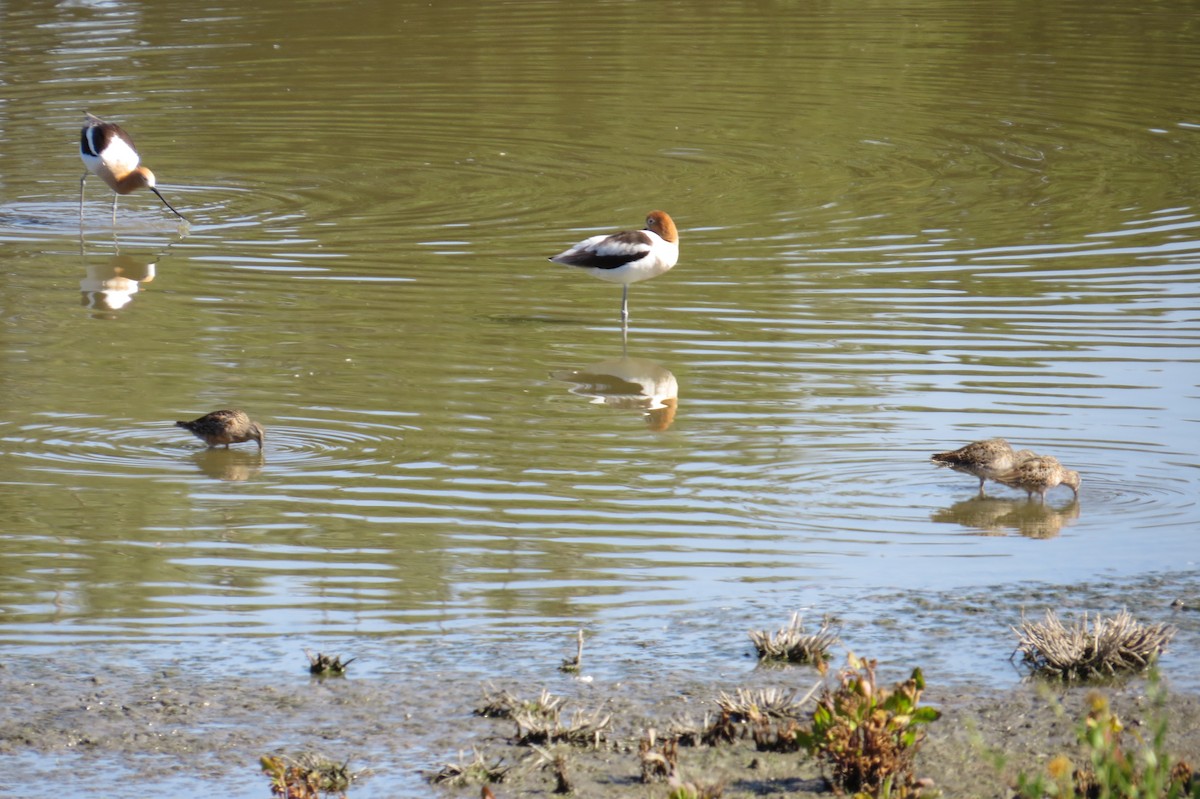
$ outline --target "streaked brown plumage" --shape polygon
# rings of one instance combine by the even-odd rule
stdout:
[[[1009,471],[1022,461],[1037,456],[1032,450],[1022,450],[1014,452],[1010,444],[1003,438],[995,438],[971,443],[953,451],[933,454],[930,458],[940,465],[945,465],[956,471],[974,475],[980,479],[979,492],[981,496],[985,494],[984,484],[987,479],[997,479],[997,474]]]
[[[192,421],[177,421],[175,425],[191,432],[206,443],[209,447],[224,446],[253,440],[257,442],[259,449],[262,449],[265,432],[263,427],[249,418],[247,414],[240,410],[217,410]]]
[[[994,479],[1003,484],[1026,491],[1028,499],[1032,497],[1037,492],[1044,504],[1047,491],[1061,484],[1069,486],[1077,497],[1081,481],[1080,475],[1077,471],[1066,469],[1054,456],[1040,456],[1025,460],[1006,472],[997,475]]]

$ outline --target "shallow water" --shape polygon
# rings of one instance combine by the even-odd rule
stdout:
[[[840,8],[666,3],[359,4],[347,12],[314,2],[235,6],[173,3],[7,4],[0,11],[7,52],[0,69],[0,247],[6,288],[0,294],[0,485],[0,642],[16,656],[87,644],[99,659],[169,644],[174,658],[221,656],[242,664],[259,646],[371,648],[400,636],[469,647],[480,633],[501,642],[585,627],[654,630],[667,614],[717,614],[742,606],[762,608],[761,627],[782,623],[793,609],[894,614],[897,593],[1130,578],[1197,569],[1200,318],[1200,109],[1191,91],[1200,65],[1196,15],[1170,4],[1004,3]],[[651,208],[669,209],[680,228],[682,260],[673,272],[631,289],[632,330],[622,346],[618,289],[543,260],[588,234],[638,225]],[[929,453],[993,435],[1056,456],[1084,475],[1080,501],[1058,488],[1043,508],[1000,486],[978,501],[973,479],[931,466]],[[121,198],[114,230],[108,190],[90,178],[80,234],[77,137],[84,108],[127,127],[186,228],[146,192]],[[205,451],[171,422],[236,405],[268,427],[266,450]]]

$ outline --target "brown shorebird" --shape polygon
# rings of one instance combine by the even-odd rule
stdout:
[[[1047,491],[1061,484],[1069,486],[1077,498],[1081,480],[1080,474],[1076,471],[1067,469],[1053,456],[1039,456],[1025,460],[1006,472],[996,475],[994,479],[1008,486],[1026,491],[1027,497],[1031,499],[1035,492],[1039,494],[1043,505]]]
[[[994,438],[968,444],[956,450],[931,455],[931,459],[940,465],[945,465],[954,470],[976,476],[980,479],[979,496],[985,496],[984,484],[986,479],[997,479],[998,474],[1009,471],[1022,461],[1036,456],[1031,450],[1014,451],[1007,441],[1001,438]]]
[[[257,442],[259,449],[263,449],[264,428],[252,420],[242,410],[217,410],[192,421],[177,421],[175,425],[191,432],[206,443],[210,448],[223,445],[228,448],[230,444],[234,444],[253,440]]]

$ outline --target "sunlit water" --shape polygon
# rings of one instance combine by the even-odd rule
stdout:
[[[0,112],[0,354],[2,358],[0,638],[12,652],[175,642],[175,658],[219,640],[242,656],[265,638],[295,645],[324,638],[369,648],[378,638],[486,633],[504,638],[609,625],[649,630],[666,618],[719,610],[732,626],[780,624],[794,608],[836,613],[866,595],[888,597],[857,611],[890,614],[896,593],[1113,579],[1196,568],[1200,375],[1200,110],[1190,87],[1200,66],[1200,34],[1190,13],[1170,5],[1002,4],[860,9],[522,2],[463,6],[381,3],[344,11],[320,4],[6,4]],[[652,208],[669,209],[681,230],[682,261],[672,273],[632,288],[628,348],[619,333],[619,289],[544,260],[591,233],[636,226]],[[992,435],[1056,456],[1084,475],[1080,500],[1057,488],[1044,508],[1001,486],[976,500],[974,480],[930,465],[928,454]],[[108,190],[89,178],[80,235],[77,140],[83,109],[122,123],[135,137],[165,196],[192,221],[184,228],[147,192],[121,198],[114,230]],[[171,422],[237,405],[268,427],[267,447],[208,451]]]

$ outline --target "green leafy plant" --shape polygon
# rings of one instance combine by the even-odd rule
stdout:
[[[1152,734],[1148,741],[1132,730],[1138,745],[1133,750],[1126,746],[1124,725],[1112,710],[1106,697],[1094,691],[1089,697],[1089,711],[1076,730],[1087,761],[1077,767],[1068,755],[1060,754],[1048,761],[1045,774],[1030,777],[1022,772],[1017,780],[1017,796],[1022,799],[1167,799],[1200,798],[1200,782],[1185,761],[1173,761],[1166,749],[1167,723],[1161,713],[1151,724]],[[1166,697],[1158,683],[1156,675],[1152,674],[1149,695],[1160,709]]]
[[[838,673],[835,686],[826,685],[813,712],[810,729],[795,732],[796,742],[811,754],[830,763],[834,788],[864,795],[908,797],[918,796],[921,786],[913,771],[915,756],[925,737],[924,726],[940,718],[940,712],[934,708],[918,706],[925,684],[921,670],[917,667],[908,679],[890,689],[878,687],[876,677],[876,661],[859,659],[851,653],[844,668]]]

